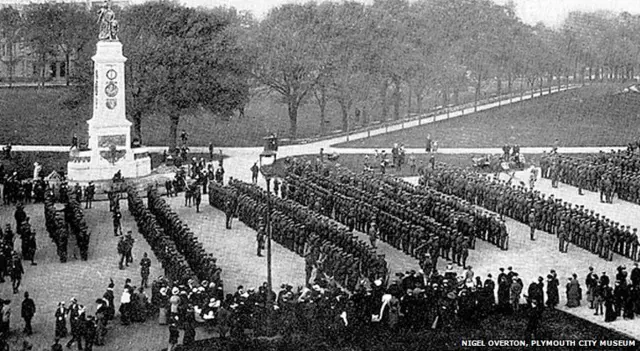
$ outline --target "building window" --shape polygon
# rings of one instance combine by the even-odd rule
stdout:
[[[50,64],[49,77],[53,78],[57,77],[57,64],[58,63],[54,62]]]
[[[66,71],[66,63],[64,62],[60,62],[59,71],[59,77],[63,78],[66,77],[67,72]]]

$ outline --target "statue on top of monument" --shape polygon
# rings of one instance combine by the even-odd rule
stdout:
[[[98,39],[102,41],[114,40],[117,41],[118,39],[117,35],[118,29],[118,22],[115,18],[115,14],[111,7],[110,1],[106,1],[103,6],[99,11],[98,16],[99,14],[98,22],[100,26],[99,38]]]

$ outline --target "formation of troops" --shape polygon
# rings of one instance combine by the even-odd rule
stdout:
[[[348,290],[352,290],[361,278],[372,279],[385,279],[388,274],[387,264],[383,255],[379,255],[344,226],[291,200],[287,200],[267,194],[264,190],[251,184],[233,180],[226,188],[212,183],[210,189],[210,204],[232,215],[237,212],[238,218],[250,227],[259,232],[264,232],[265,222],[269,214],[273,225],[272,238],[293,252],[305,257],[307,284],[312,285],[315,277],[331,276],[338,285]],[[266,209],[271,207],[271,213]]]
[[[86,223],[81,203],[74,194],[72,189],[68,189],[68,195],[64,198],[66,202],[64,210],[59,211],[55,206],[55,198],[52,190],[50,188],[45,194],[44,206],[45,220],[45,225],[50,237],[55,244],[59,258],[62,263],[67,262],[68,258],[67,250],[69,235],[74,235],[79,249],[81,259],[86,261],[88,258],[89,245],[91,234]]]
[[[149,210],[155,217],[158,224],[164,231],[175,243],[178,250],[183,254],[189,265],[200,280],[206,280],[212,282],[219,282],[221,270],[216,264],[217,260],[212,254],[207,253],[202,244],[191,230],[170,207],[160,195],[157,190],[152,188],[147,192],[148,206]]]
[[[180,222],[178,227],[174,227],[166,220],[171,214],[162,212],[168,209],[157,204],[153,213],[145,204],[132,186],[127,188],[128,208],[136,221],[138,229],[150,246],[165,271],[165,276],[175,282],[184,283],[191,279],[196,279],[200,276],[209,281],[219,281],[220,270],[216,265],[216,259],[202,249],[202,245],[197,240],[189,229]],[[162,215],[163,219],[159,219],[155,214]],[[154,189],[148,193],[152,196]]]
[[[513,185],[506,181],[472,171],[440,165],[420,181],[428,187],[458,196],[475,205],[483,207],[528,225],[535,229],[542,230],[557,236],[559,240],[559,251],[566,252],[569,242],[608,260],[612,260],[613,253],[638,261],[638,239],[637,230],[619,223],[578,205],[573,205],[552,195],[548,197],[523,185]]]
[[[332,171],[321,169],[293,159],[283,189],[288,187],[287,196],[317,212],[333,218],[349,227],[351,231],[355,229],[369,235],[373,247],[377,238],[420,260],[426,275],[435,267],[439,256],[465,267],[469,249],[474,249],[476,237],[486,240],[504,249],[507,248],[508,235],[504,222],[484,211],[476,210],[465,201],[430,189],[422,189],[400,180],[385,176],[379,177],[368,174],[358,175],[339,167]]]
[[[584,189],[600,193],[601,202],[612,203],[615,194],[620,199],[635,203],[640,203],[640,155],[627,149],[608,153],[601,152],[597,154],[579,158],[553,153],[542,157],[540,163],[543,177],[551,179],[555,186],[561,182],[577,187],[581,195]]]

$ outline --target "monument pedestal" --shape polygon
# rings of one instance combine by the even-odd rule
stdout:
[[[111,179],[119,170],[124,178],[138,178],[151,174],[151,161],[147,148],[131,148],[130,128],[132,123],[126,119],[124,64],[126,60],[122,53],[122,44],[118,41],[98,41],[96,55],[92,58],[94,62],[94,90],[93,117],[88,121],[89,129],[88,151],[71,150],[67,171],[69,180],[75,182],[83,182],[104,180]]]

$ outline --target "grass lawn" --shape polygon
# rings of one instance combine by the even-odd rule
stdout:
[[[311,351],[356,350],[386,351],[393,350],[453,350],[478,349],[461,346],[461,340],[483,340],[486,348],[490,340],[503,340],[524,341],[527,318],[523,315],[492,315],[479,323],[461,322],[457,329],[449,330],[423,330],[416,332],[401,330],[394,333],[376,330],[351,337],[333,333],[329,336],[295,335],[292,341],[285,341],[280,338],[256,340],[220,342],[218,339],[202,340],[189,347],[181,347],[177,350],[187,351],[224,350],[307,350]],[[577,340],[592,340],[634,340],[621,334],[607,329],[561,311],[547,309],[543,314],[539,330],[538,340]],[[547,347],[542,349],[564,350],[575,349],[575,347]],[[502,350],[521,350],[525,347],[501,347]],[[637,349],[637,346],[625,348],[619,347],[615,349]],[[604,347],[595,347],[594,349],[613,349]]]
[[[92,117],[92,107],[90,101],[73,110],[64,107],[63,102],[68,92],[67,87],[49,87],[44,89],[28,88],[0,89],[0,108],[2,119],[0,126],[0,144],[7,143],[33,145],[70,145],[72,136],[75,132],[83,143],[87,140],[87,126],[86,121]],[[263,146],[262,138],[273,132],[282,137],[288,137],[289,123],[287,108],[279,95],[264,93],[253,96],[245,111],[245,117],[241,119],[237,117],[227,120],[202,112],[196,112],[182,116],[178,128],[183,129],[189,134],[190,144],[204,146],[211,142],[216,146]],[[298,135],[300,139],[320,136],[320,111],[315,98],[310,94],[300,107],[298,114]],[[145,115],[142,124],[143,141],[145,145],[164,146],[168,144],[169,134],[169,117],[163,114]],[[342,114],[338,105],[330,98],[326,107],[326,133],[340,130],[342,126]],[[369,120],[379,120],[380,104],[375,101],[371,101],[356,107],[366,106]],[[443,102],[433,95],[425,97],[423,104],[423,112]],[[462,91],[459,98],[460,103],[473,101],[474,93],[467,91]],[[409,107],[405,91],[400,110],[400,115],[405,116]],[[491,92],[495,91],[495,87],[490,86],[481,98],[487,98]],[[391,119],[393,114],[392,102],[388,101],[390,107],[387,119]],[[412,111],[416,109],[415,97],[412,104]],[[351,121],[356,127],[362,124]]]
[[[91,104],[85,104],[73,110],[66,109],[62,103],[67,88],[63,87],[41,89],[27,88],[0,89],[0,108],[2,119],[0,126],[0,144],[7,143],[33,145],[70,145],[73,132],[84,142],[88,139],[88,127],[86,123],[92,116]],[[245,117],[241,119],[235,117],[227,121],[207,113],[199,112],[182,116],[179,125],[179,130],[184,129],[189,135],[189,144],[205,146],[211,142],[216,146],[263,146],[263,138],[273,132],[284,137],[288,136],[289,124],[286,104],[281,103],[276,94],[255,96],[245,110]],[[167,115],[155,114],[144,117],[142,124],[143,141],[145,145],[156,146],[164,146],[168,144],[169,134],[169,119]],[[314,98],[309,98],[300,107],[298,117],[298,137],[303,139],[320,135],[320,112]],[[326,127],[327,133],[341,128],[341,113],[338,105],[328,100],[326,111],[326,117],[329,122]],[[406,107],[402,106],[401,115],[406,114]]]
[[[551,146],[557,137],[561,146],[619,146],[638,139],[640,132],[640,94],[631,93],[614,95],[626,85],[616,84],[595,84],[570,91],[511,105],[405,130],[340,144],[339,147],[391,147],[395,142],[404,143],[405,147],[425,148],[425,140],[428,133],[442,148],[491,147],[501,147],[506,143],[524,146]]]

